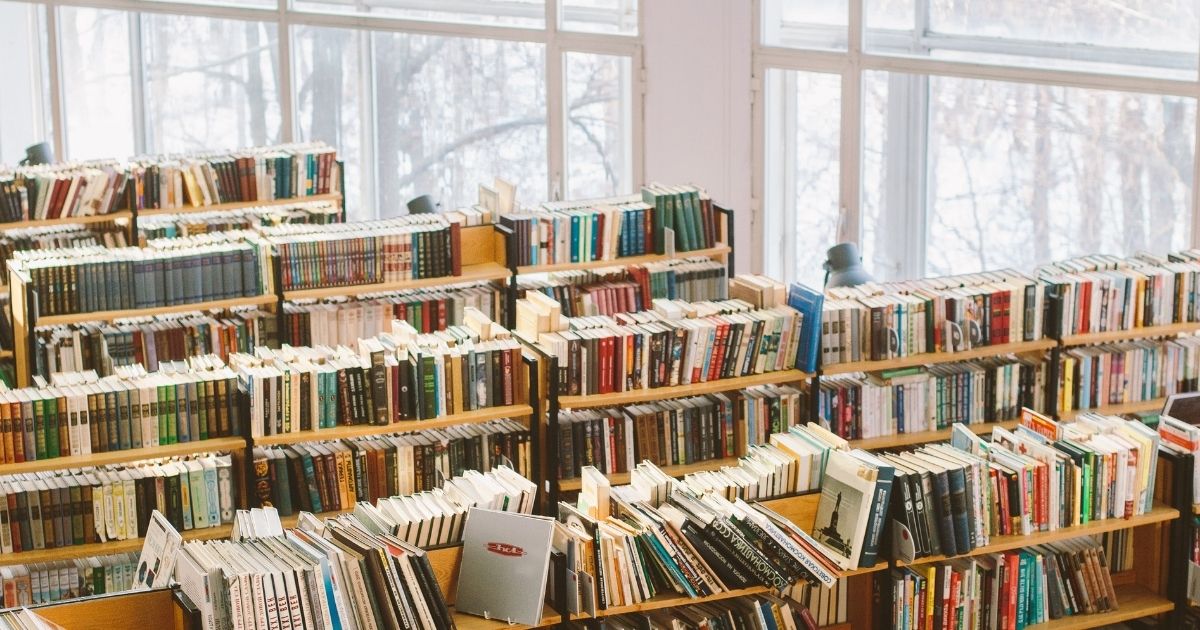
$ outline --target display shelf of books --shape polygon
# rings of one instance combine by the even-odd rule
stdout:
[[[798,370],[783,370],[759,374],[673,386],[632,390],[605,394],[574,396],[558,396],[559,408],[570,409],[624,405],[730,391],[766,384],[779,384],[799,382],[810,377],[808,373]]]
[[[120,540],[64,546],[50,549],[39,549],[10,553],[0,554],[0,565],[26,564],[71,559],[83,557],[137,551],[142,548],[144,539],[139,537]],[[232,524],[181,531],[184,540],[214,540],[228,538],[232,531]]]
[[[569,263],[528,265],[517,267],[517,274],[546,273],[579,270],[598,269],[640,264],[692,257],[723,258],[732,254],[732,248],[723,243],[714,247],[682,252],[677,252],[672,255],[662,254],[653,254],[615,258],[610,259]]]
[[[953,426],[942,430],[894,434],[849,441],[852,447],[873,450],[889,449],[932,442],[949,440],[952,434]],[[1017,419],[1008,421],[970,424],[960,424],[977,434],[989,433],[996,427],[1011,429],[1018,425]]]
[[[821,371],[823,375],[830,375],[861,372],[872,372],[970,360],[1012,354],[1016,355],[1047,351],[1057,346],[1057,341],[1052,339],[1042,339],[1034,341],[976,347],[972,349],[949,353],[923,353],[900,358],[875,361],[861,361],[823,366]]]
[[[225,203],[165,208],[145,208],[138,211],[138,217],[145,217],[205,212],[224,211],[273,206],[283,206],[306,202],[327,201],[342,202],[342,196],[339,192],[312,195],[280,199]]]
[[[898,566],[917,565],[939,562],[954,558],[963,558],[991,554],[1085,536],[1169,522],[1179,518],[1179,510],[1159,503],[1150,512],[1125,519],[1110,518],[1092,521],[1081,525],[1061,528],[1051,531],[1034,532],[1028,535],[996,536],[991,539],[990,544],[975,549],[965,554],[954,556],[937,555],[920,558],[911,563],[897,561]]]
[[[110,451],[85,455],[51,458],[14,463],[0,464],[0,475],[5,475],[96,466],[208,452],[235,451],[240,452],[246,448],[246,439],[239,437],[228,437],[186,442],[142,448]]]
[[[194,630],[187,608],[180,598],[185,596],[176,588],[158,588],[138,591],[128,591],[70,600],[37,606],[33,609],[45,619],[69,629],[76,628],[106,629],[128,627],[131,619],[136,619],[138,626],[163,630]]]
[[[425,420],[414,420],[395,422],[383,425],[360,425],[340,426],[333,428],[294,432],[262,436],[254,439],[255,445],[266,446],[292,444],[318,440],[344,439],[401,432],[409,432],[488,422],[496,419],[526,417],[532,414],[532,407],[526,404],[512,405],[486,408]]]
[[[1061,419],[1069,420],[1083,413],[1097,413],[1105,415],[1123,415],[1160,410],[1166,402],[1166,398],[1155,398],[1150,400],[1103,406],[1095,408],[1070,410],[1063,411],[1058,414]]]
[[[1123,330],[1119,330],[1064,336],[1061,343],[1065,346],[1074,346],[1169,336],[1192,333],[1200,331],[1200,322],[1183,322],[1157,326],[1139,327]]]

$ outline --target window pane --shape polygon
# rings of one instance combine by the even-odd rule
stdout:
[[[419,194],[430,194],[446,208],[477,203],[478,185],[502,177],[517,185],[518,199],[528,202],[545,200],[547,191],[546,116],[543,45],[529,43],[414,35],[374,32],[375,87],[377,128],[378,212],[383,217],[406,213],[405,202]]]
[[[59,11],[60,31],[62,100],[65,112],[66,136],[66,159],[123,158],[134,154],[134,128],[130,49],[130,13],[86,8],[61,7]]]
[[[1195,99],[941,77],[930,77],[928,272],[935,275],[1011,266],[1024,269],[1056,259],[1099,252],[1127,255],[1141,249],[1160,253],[1187,245],[1190,236],[1196,105]]]
[[[365,207],[362,188],[362,105],[368,86],[364,85],[365,71],[362,67],[360,49],[366,37],[361,31],[304,26],[295,28],[293,42],[295,54],[294,79],[297,125],[301,141],[321,140],[337,148],[339,157],[345,164],[346,205],[348,217],[354,221],[374,217],[374,207]]]
[[[1131,2],[1111,2],[1096,0],[1013,0],[1005,2],[974,2],[966,0],[930,0],[931,44],[937,57],[1001,63],[1012,63],[1113,72],[1145,72],[1145,68],[1154,68],[1155,75],[1188,78],[1196,77],[1197,49],[1200,40],[1200,4],[1190,0],[1135,0]],[[937,37],[938,34],[983,38],[982,46],[963,41]]]
[[[631,115],[631,59],[626,57],[567,52],[565,61],[567,97],[566,126],[567,198],[579,199],[632,193],[631,154],[632,136]]]
[[[142,16],[144,53],[146,66],[145,97],[148,126],[147,148],[152,152],[178,152],[214,148],[228,148],[275,143],[280,139],[281,116],[277,78],[276,25],[258,22],[148,13]]]
[[[822,268],[827,248],[836,243],[839,215],[840,75],[771,69],[766,75],[766,107],[764,261],[765,273],[787,280],[798,280],[817,287],[823,284]]]
[[[762,0],[762,23],[763,43],[767,45],[803,48],[834,49],[844,50],[847,46],[848,24],[848,0]]]
[[[532,28],[543,28],[545,24],[545,0],[295,0],[296,9],[316,11],[364,13],[386,17],[442,22],[449,22]]]
[[[52,141],[52,136],[47,118],[43,113],[48,111],[45,89],[48,84],[44,74],[46,69],[45,48],[44,8],[34,4],[0,2],[0,58],[5,59],[5,87],[0,92],[0,164],[14,165],[24,158],[24,148],[41,141]]]
[[[560,7],[562,29],[566,30],[629,35],[636,35],[638,31],[638,0],[561,0]]]

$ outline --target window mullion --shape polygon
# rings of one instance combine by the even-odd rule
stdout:
[[[53,143],[56,156],[60,159],[66,159],[69,147],[66,129],[66,118],[62,93],[62,77],[60,34],[58,23],[58,5],[51,3],[46,6],[45,14],[47,39],[47,57],[49,76],[49,86],[50,102],[53,130]]]
[[[289,20],[289,14],[288,10],[289,0],[277,0],[276,32],[278,61],[276,65],[278,69],[277,77],[281,116],[281,129],[280,133],[282,142],[292,142],[298,133],[296,112],[297,100],[292,87],[293,79],[294,62],[291,52],[291,41],[292,35]]]
[[[544,51],[546,82],[548,185],[548,198],[554,200],[560,199],[566,190],[565,157],[565,137],[566,105],[563,51],[558,40],[558,0],[545,0],[545,11],[546,44]]]
[[[862,89],[861,62],[863,42],[863,10],[864,0],[849,0],[848,67],[841,77],[841,124],[839,154],[840,158],[840,177],[841,191],[840,196],[841,214],[837,236],[839,242],[851,241],[861,243],[861,207]]]
[[[131,112],[133,119],[133,145],[135,154],[141,155],[152,152],[151,129],[147,114],[146,73],[141,12],[132,11],[128,15],[130,39],[129,46],[129,53],[131,93]]]

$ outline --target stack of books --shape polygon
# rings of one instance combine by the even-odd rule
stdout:
[[[167,209],[298,198],[332,193],[340,189],[341,168],[334,149],[321,142],[248,148],[229,152],[212,152],[183,156],[167,156],[139,159],[123,167],[135,189],[136,209]]]
[[[261,232],[273,247],[281,269],[282,287],[284,291],[333,287],[365,285],[461,275],[460,226],[437,214],[422,214],[384,220],[323,225],[289,224],[262,228]]]
[[[132,590],[139,556],[136,552],[124,553],[54,561],[44,563],[11,565],[0,568],[0,606],[7,608],[45,604],[91,596]]]
[[[727,265],[709,258],[693,257],[651,262],[623,267],[553,272],[543,279],[523,277],[518,281],[522,294],[533,289],[553,298],[561,304],[564,316],[572,317],[638,312],[649,309],[655,299],[678,299],[688,301],[722,300],[727,298]]]
[[[7,261],[13,258],[14,252],[29,250],[65,249],[90,246],[125,247],[127,243],[125,230],[114,225],[101,223],[85,225],[81,224],[62,224],[5,230],[0,233],[0,263],[7,265]]]
[[[296,346],[335,345],[355,345],[358,339],[372,337],[391,330],[392,320],[403,320],[421,333],[433,333],[464,322],[465,308],[474,308],[494,320],[498,318],[498,308],[502,301],[499,288],[490,284],[461,284],[428,289],[414,289],[318,301],[287,302],[284,306],[289,336],[288,343]]]
[[[7,525],[0,528],[0,549],[7,553],[140,538],[145,535],[153,512],[158,509],[179,530],[206,529],[231,523],[234,515],[235,490],[230,454],[198,454],[186,457],[99,467],[0,476],[0,518]]]
[[[152,241],[147,249],[86,247],[15,252],[9,267],[30,276],[30,288],[36,295],[40,315],[47,316],[118,310],[145,309],[265,295],[267,286],[263,273],[263,252],[249,233],[224,233],[187,238]]]
[[[895,604],[892,609],[892,627],[909,628],[959,626],[1016,630],[1070,616],[1104,612],[1117,609],[1118,604],[1103,546],[1088,538],[1077,538],[996,554],[984,555],[953,562],[895,569],[891,573],[890,596]]]
[[[62,163],[20,167],[12,172],[0,173],[0,222],[14,222],[105,215],[127,208],[128,202],[125,191],[131,174],[112,160],[80,163]]]
[[[239,541],[191,541],[184,543],[175,560],[174,576],[185,594],[199,604],[203,628],[283,627],[431,628],[454,628],[453,620],[426,552],[391,535],[372,532],[356,520],[327,520],[322,533],[293,528],[282,535]]]
[[[254,493],[260,505],[276,507],[282,515],[301,510],[315,513],[348,510],[360,500],[374,502],[381,498],[432,490],[443,486],[442,481],[470,470],[486,472],[503,463],[524,475],[532,474],[528,429],[516,421],[504,419],[486,423],[434,429],[413,433],[384,435],[342,440],[300,443],[284,447],[256,447],[254,451]]]
[[[741,300],[691,303],[674,300],[657,300],[653,311],[622,314],[612,317],[562,318],[553,313],[540,318],[537,305],[528,299],[518,302],[518,331],[522,326],[523,303],[531,304],[539,343],[558,359],[560,380],[569,395],[591,395],[684,385],[795,368],[802,318],[798,312],[786,306],[757,310]]]
[[[412,420],[431,419],[492,407],[509,406],[524,403],[528,387],[519,342],[476,310],[467,308],[466,325],[450,327],[437,333],[419,333],[405,322],[395,321],[395,332],[358,340],[357,352],[344,346],[256,348],[254,354],[237,353],[230,356],[230,365],[236,372],[251,404],[251,436],[259,437],[365,424],[385,426]]]
[[[1158,399],[1178,393],[1196,391],[1200,383],[1200,336],[1182,336],[1174,339],[1144,340],[1073,348],[1063,353],[1059,384],[1060,410],[1076,410]]]
[[[159,238],[175,238],[207,233],[240,230],[252,230],[259,227],[283,224],[328,224],[340,222],[341,205],[331,201],[299,201],[290,204],[242,208],[231,210],[195,211],[176,214],[158,214],[138,218],[138,239],[141,244]]]
[[[826,367],[849,362],[886,360],[927,353],[952,353],[979,347],[1039,340],[1043,338],[1044,287],[1035,280],[1016,271],[1002,271],[892,283],[875,283],[828,289],[822,320],[822,365]]]
[[[181,443],[241,434],[236,404],[236,375],[213,355],[182,362],[163,363],[158,372],[148,373],[139,365],[121,367],[110,377],[98,377],[94,372],[56,373],[50,386],[22,388],[0,393],[0,463],[15,463]]]
[[[865,374],[837,375],[821,379],[817,390],[806,384],[804,405],[810,404],[811,396],[818,396],[819,417],[837,434],[848,439],[859,439],[945,429],[955,424],[978,424],[1017,419],[1023,407],[1045,409],[1046,362],[1010,356],[967,362],[901,369]]]
[[[93,370],[101,376],[112,375],[117,367],[141,363],[151,372],[159,371],[158,364],[212,354],[226,361],[231,353],[250,351],[259,345],[276,345],[275,316],[254,307],[211,313],[192,312],[80,324],[40,327],[36,330],[35,373],[40,375]]]

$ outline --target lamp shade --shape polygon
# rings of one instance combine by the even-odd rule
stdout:
[[[407,202],[407,206],[410,214],[432,214],[437,212],[437,203],[428,195],[421,195]]]
[[[865,270],[862,264],[862,258],[855,243],[847,242],[835,245],[827,250],[827,260],[823,266],[827,273],[826,280],[826,287],[836,287],[855,286],[871,281],[872,277]]]
[[[30,146],[26,148],[26,157],[21,163],[25,165],[51,164],[54,160],[53,150],[48,142],[42,142]]]

